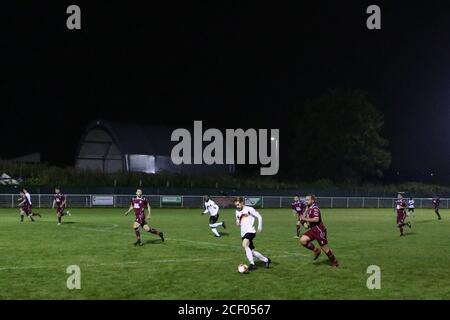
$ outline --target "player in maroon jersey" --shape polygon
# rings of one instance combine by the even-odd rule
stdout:
[[[133,225],[133,228],[135,232],[137,240],[134,244],[141,246],[144,244],[141,242],[140,229],[141,228],[150,233],[158,235],[164,243],[164,237],[163,233],[152,227],[148,226],[148,220],[150,220],[151,212],[151,208],[149,203],[142,195],[142,189],[138,188],[136,192],[136,197],[132,198],[131,204],[128,210],[125,214],[126,216],[130,211],[134,210],[135,214],[135,221]],[[147,217],[145,217],[145,208],[148,212]]]
[[[303,220],[303,216],[307,205],[305,201],[301,200],[300,200],[298,196],[295,196],[294,199],[293,203],[291,205],[292,210],[297,219],[296,230],[296,237],[299,238],[301,229],[301,226],[306,222]]]
[[[62,216],[66,215],[71,216],[70,212],[69,211],[65,211],[66,205],[66,200],[65,196],[61,193],[60,187],[56,187],[55,190],[54,198],[52,208],[55,208],[56,205],[56,210],[58,225],[61,225]]]
[[[29,205],[28,200],[23,191],[21,191],[18,200],[18,204],[21,220],[21,222],[23,222],[25,214],[31,221],[34,221],[30,210],[31,206]]]
[[[406,201],[401,193],[398,193],[398,194],[396,202],[397,222],[397,226],[399,227],[400,232],[400,236],[404,236],[404,227],[405,225],[411,228],[411,223],[409,222],[405,222],[405,220],[407,216],[406,211],[407,205]]]
[[[332,267],[338,267],[338,262],[332,251],[328,246],[327,234],[327,230],[322,220],[320,210],[316,203],[316,197],[313,195],[308,195],[306,198],[307,207],[304,219],[309,226],[309,230],[300,237],[300,243],[306,248],[314,252],[314,261],[318,258],[321,253],[321,250],[327,255],[331,263]],[[315,247],[312,243],[313,240],[315,240],[320,244],[320,249]]]
[[[33,216],[37,216],[42,217],[39,213],[35,212],[33,212],[32,199],[30,194],[27,190],[26,188],[22,188],[22,194],[23,192],[25,199],[26,197],[27,210],[26,208],[27,214],[27,215],[32,217]]]
[[[439,212],[440,199],[437,197],[436,197],[432,199],[432,203],[436,214],[438,216],[438,220],[441,220],[442,219]]]

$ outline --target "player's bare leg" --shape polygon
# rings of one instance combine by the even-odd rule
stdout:
[[[143,226],[144,230],[148,232],[159,236],[163,242],[165,241],[163,232],[161,232],[154,228],[149,226],[147,224]]]
[[[300,242],[301,245],[310,250],[313,251],[314,255],[314,260],[315,260],[320,256],[321,252],[321,250],[320,249],[315,247],[312,243],[312,241],[308,236],[304,235],[302,235],[299,242]]]
[[[244,248],[246,255],[247,258],[249,262],[249,269],[250,271],[256,269],[255,263],[254,262],[253,253],[250,247],[250,240],[248,239],[243,239],[242,243],[242,247]]]
[[[331,249],[331,248],[328,247],[328,245],[322,245],[321,248],[322,251],[326,254],[330,261],[332,267],[336,267],[338,266],[338,262]]]
[[[24,220],[25,212],[22,210],[20,210],[20,214],[21,222],[25,221]]]
[[[62,214],[59,212],[58,211],[57,216],[58,225],[61,225],[62,221]]]

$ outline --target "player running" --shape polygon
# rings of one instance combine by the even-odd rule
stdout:
[[[406,224],[410,229],[411,227],[411,223],[409,222],[405,222],[406,216],[407,218],[406,210],[407,204],[401,193],[398,193],[397,199],[396,202],[397,222],[397,226],[399,227],[400,232],[400,236],[404,236],[404,228],[403,228]]]
[[[27,210],[27,214],[33,216],[37,216],[42,217],[39,213],[33,212],[31,196],[29,192],[28,192],[26,188],[22,188],[22,191],[26,199],[27,204],[28,206]]]
[[[269,267],[271,263],[271,259],[263,255],[259,252],[255,250],[255,247],[253,241],[256,235],[256,231],[254,225],[255,218],[259,219],[258,220],[258,232],[262,232],[262,216],[252,207],[245,206],[243,197],[236,197],[234,202],[236,209],[236,225],[241,227],[241,231],[242,245],[246,253],[246,256],[249,262],[249,271],[253,270],[256,268],[254,260],[254,257],[264,262],[266,268],[270,268]]]
[[[304,219],[309,226],[309,230],[300,237],[300,243],[306,248],[314,252],[314,261],[320,256],[322,250],[326,254],[330,261],[332,267],[338,267],[338,262],[332,251],[328,246],[327,233],[327,229],[323,223],[320,210],[316,203],[316,197],[313,195],[308,195],[306,198],[307,207]],[[312,243],[313,240],[315,240],[320,244],[321,249],[315,247]]]
[[[56,211],[58,224],[56,225],[61,225],[62,216],[66,215],[71,216],[71,215],[69,211],[65,211],[66,205],[66,200],[65,196],[61,193],[60,187],[56,187],[55,190],[54,198],[52,206],[53,210],[54,209],[56,205]]]
[[[410,214],[414,214],[415,204],[415,202],[413,198],[409,198],[408,203],[408,217]]]
[[[34,221],[32,214],[29,213],[29,206],[27,198],[24,193],[25,192],[21,191],[18,200],[18,204],[21,220],[21,222],[23,222],[25,214],[30,220],[30,221]]]
[[[439,212],[440,200],[438,197],[436,197],[432,199],[432,203],[436,214],[438,218],[438,220],[441,220],[442,219]]]
[[[209,221],[209,227],[216,237],[221,237],[220,233],[217,231],[217,227],[222,227],[226,230],[226,226],[224,221],[218,223],[219,215],[219,206],[212,200],[210,198],[207,194],[205,197],[204,195],[204,203],[205,211],[201,213],[203,214],[202,215],[209,213],[210,216]]]
[[[305,223],[303,219],[303,216],[305,212],[307,206],[305,201],[304,200],[300,200],[298,196],[295,196],[293,201],[291,205],[292,210],[294,214],[297,218],[296,231],[296,236],[294,237],[299,238],[300,236],[301,226]]]
[[[163,232],[158,231],[157,229],[153,228],[148,225],[148,221],[150,220],[151,212],[151,208],[149,202],[142,195],[142,189],[138,188],[136,192],[136,196],[132,200],[129,209],[125,213],[125,215],[128,215],[130,211],[134,210],[135,214],[135,221],[133,224],[133,228],[135,232],[137,241],[133,244],[141,246],[144,244],[141,242],[140,229],[141,227],[146,231],[153,234],[158,235],[164,243],[164,237]],[[147,217],[145,217],[145,208],[148,212]]]

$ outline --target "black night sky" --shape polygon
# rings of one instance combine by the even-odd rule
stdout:
[[[66,7],[73,2],[36,1],[2,5],[1,98],[0,158],[6,158],[32,152],[41,152],[45,161],[61,165],[72,165],[79,137],[88,123],[98,118],[140,123],[192,126],[193,120],[203,120],[206,126],[224,128],[250,127],[281,128],[281,139],[291,112],[299,101],[319,95],[332,88],[353,88],[367,91],[370,99],[385,115],[384,137],[388,138],[393,158],[392,169],[414,175],[431,171],[450,177],[450,170],[447,166],[450,154],[450,5],[447,1],[294,1],[295,5],[243,1],[173,2],[145,6],[137,2],[92,1],[78,4],[82,11],[82,31],[69,31],[66,27]],[[382,29],[371,31],[366,28],[366,7],[371,4],[380,5],[382,12]]]

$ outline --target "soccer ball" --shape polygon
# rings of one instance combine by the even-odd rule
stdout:
[[[248,271],[248,266],[244,264],[243,265],[242,263],[238,265],[237,271],[242,274],[243,273],[247,273]]]

